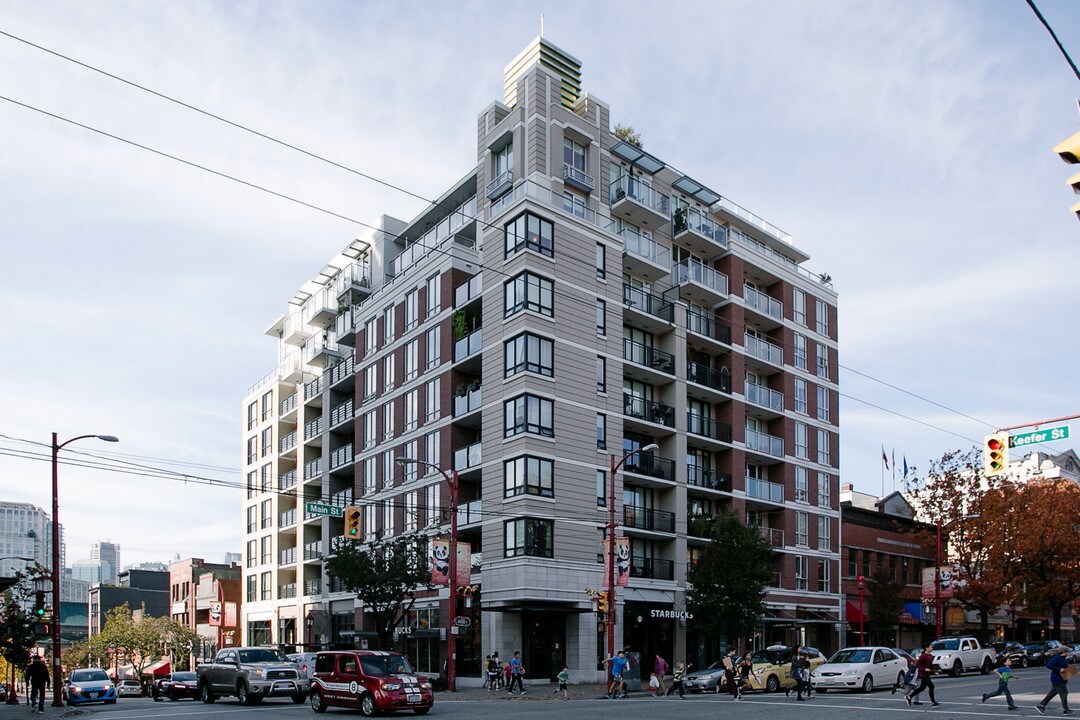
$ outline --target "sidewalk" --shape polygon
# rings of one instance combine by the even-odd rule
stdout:
[[[557,683],[549,682],[540,682],[530,683],[525,681],[525,695],[519,695],[516,690],[512,696],[504,690],[487,690],[480,687],[467,687],[459,686],[457,692],[436,691],[435,703],[461,701],[561,701],[561,694],[556,697]],[[598,683],[588,683],[586,684],[570,684],[568,688],[568,696],[570,700],[587,700],[606,699],[606,687]],[[648,690],[630,693],[629,697],[649,697]]]

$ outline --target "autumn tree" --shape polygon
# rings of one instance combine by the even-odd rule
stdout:
[[[338,537],[333,546],[334,555],[326,558],[326,569],[329,577],[340,582],[361,601],[364,611],[372,617],[382,650],[393,647],[394,631],[407,617],[415,602],[417,591],[432,590],[431,573],[427,560],[428,537],[420,532],[387,538],[379,538],[370,542],[361,542]]]
[[[702,549],[696,563],[692,565],[688,574],[687,607],[695,615],[695,621],[707,632],[725,635],[730,640],[751,636],[764,614],[764,600],[768,584],[772,582],[775,574],[772,546],[762,536],[756,527],[749,526],[733,513],[726,512],[710,520],[700,520],[702,535],[710,540]]]
[[[616,137],[640,149],[643,149],[642,137],[640,133],[636,132],[632,126],[617,123],[614,128],[613,133]]]

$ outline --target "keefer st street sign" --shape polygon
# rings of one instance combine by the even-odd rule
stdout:
[[[1069,436],[1069,426],[1060,426],[1058,427],[1024,433],[1010,436],[1009,441],[1010,447],[1018,447],[1033,444],[1067,439]]]

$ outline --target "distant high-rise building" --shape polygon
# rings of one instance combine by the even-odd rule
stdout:
[[[52,530],[51,519],[43,509],[28,503],[0,501],[0,565],[0,577],[12,577],[18,572],[25,572],[27,568],[39,565],[45,568],[52,568]],[[61,543],[63,537],[61,528]]]
[[[103,564],[103,573],[102,582],[107,582],[112,584],[116,584],[120,568],[120,544],[107,541],[101,541],[96,543],[92,546],[91,559],[101,560]],[[107,563],[107,569],[104,567]]]
[[[110,574],[107,569],[107,563],[97,559],[85,559],[72,562],[71,568],[71,578],[86,582],[91,585],[103,583],[116,584],[106,579]]]

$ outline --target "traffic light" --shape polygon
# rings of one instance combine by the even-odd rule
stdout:
[[[1009,437],[1007,433],[1000,432],[985,436],[983,450],[983,471],[984,477],[996,477],[1006,473],[1009,463]]]
[[[1055,147],[1053,151],[1058,154],[1067,163],[1072,164],[1076,164],[1080,163],[1080,131]],[[1070,178],[1067,182],[1073,189],[1074,193],[1080,194],[1080,173]],[[1080,201],[1070,208],[1080,219]]]
[[[41,590],[37,590],[35,593],[34,615],[38,620],[44,617],[46,613],[45,602],[45,591]]]
[[[343,509],[344,525],[344,537],[351,539],[359,539],[361,536],[361,520],[362,514],[360,508],[353,506],[348,506]]]
[[[608,591],[601,591],[597,596],[597,612],[602,615],[606,615],[608,608]]]

